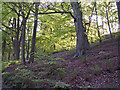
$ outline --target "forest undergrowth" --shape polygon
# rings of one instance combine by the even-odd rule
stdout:
[[[53,55],[43,59],[36,58],[35,62],[31,64],[22,65],[18,63],[18,64],[11,65],[6,69],[2,72],[3,89],[4,88],[120,88],[119,77],[119,70],[120,72],[118,53],[118,40],[114,39],[105,42],[99,45],[95,46],[89,50],[89,52],[85,55],[80,57],[74,58],[73,57],[75,53],[76,52],[70,51],[72,52],[67,52],[56,55]]]

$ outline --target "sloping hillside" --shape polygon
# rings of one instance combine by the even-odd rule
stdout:
[[[5,70],[4,71],[2,75],[3,75],[3,88],[13,87],[16,88],[27,88],[25,87],[34,88],[70,88],[74,87],[79,88],[85,87],[96,88],[120,88],[120,84],[118,78],[118,73],[120,69],[119,65],[118,50],[118,41],[116,40],[110,40],[103,43],[92,48],[89,51],[85,56],[74,58],[73,57],[75,53],[71,51],[56,55],[53,55],[42,60],[38,58],[36,60],[33,64],[26,64],[25,66],[20,64],[14,65],[12,65]]]

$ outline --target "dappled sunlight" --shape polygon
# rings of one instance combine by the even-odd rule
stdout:
[[[1,57],[2,63],[2,81],[3,85],[2,88],[46,88],[50,89],[55,88],[62,88],[66,89],[75,88],[119,88],[120,86],[118,82],[118,73],[120,69],[118,63],[118,43],[117,39],[120,37],[120,33],[118,30],[118,21],[120,25],[120,2],[98,2],[100,1],[92,2],[43,2],[31,2],[30,3],[26,2],[2,2],[2,23],[1,21],[2,26],[1,29],[2,33],[1,38],[2,36],[2,51],[0,54],[3,56]]]

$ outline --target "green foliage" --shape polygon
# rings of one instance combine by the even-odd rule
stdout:
[[[19,89],[19,87],[26,88],[31,86],[31,82],[30,82],[29,78],[27,78],[19,76],[15,76],[13,77],[9,77],[8,80],[9,81],[7,85],[14,87],[18,87]]]
[[[22,65],[18,66],[15,70],[20,70],[24,68],[25,66],[26,65]]]
[[[22,66],[20,67],[19,67],[15,69],[16,73],[16,75],[27,78],[33,78],[34,76],[34,72],[30,70],[26,69],[23,69],[26,67]]]
[[[48,53],[45,53],[41,51],[37,51],[37,53],[35,53],[35,57],[36,57],[40,59],[44,59],[49,58]]]
[[[38,18],[38,27],[36,41],[36,50],[35,57],[37,57],[40,59],[46,58],[49,54],[50,55],[55,52],[58,52],[72,49],[76,47],[76,32],[74,24],[74,20],[71,16],[71,15],[66,13],[62,14],[54,13],[56,14],[51,14],[39,15]],[[109,4],[107,3],[103,3],[99,2],[100,3],[97,3],[98,14],[100,18],[102,18],[104,26],[105,24],[106,26],[105,22],[107,22],[103,19],[106,19],[105,9],[105,7],[107,7],[109,7],[109,12],[110,24],[112,24],[116,22],[117,20],[117,10],[113,2]],[[9,3],[5,2],[7,3],[2,3],[2,21],[5,25],[10,26],[11,26],[11,23],[9,22],[11,19],[12,18],[18,18],[16,13],[10,9],[7,5],[9,5]],[[89,16],[91,16],[93,8],[94,2],[91,2],[87,3],[83,2],[82,1],[81,6],[83,12],[83,16],[84,20],[83,21],[84,25],[89,22]],[[8,29],[3,26],[3,30],[4,28],[6,32],[11,33],[13,34],[9,35],[4,32],[3,31],[2,37],[4,41],[5,37],[7,42],[5,52],[7,55],[10,50],[12,56],[12,50],[13,48],[11,38],[12,37],[16,36],[16,33]],[[88,33],[87,32],[88,38],[90,43],[94,42],[98,42],[97,28],[96,27],[95,21],[91,20],[91,24]],[[26,31],[27,29],[26,40],[31,39],[32,35],[33,25],[33,19],[34,15],[30,14],[26,24]],[[33,4],[29,3],[20,3],[22,7],[22,8],[24,8],[25,17],[29,9],[26,5],[30,6]],[[58,12],[59,10],[61,11],[63,10],[60,3],[58,3],[50,5],[50,8],[55,8]],[[71,3],[63,3],[64,10],[73,12],[72,11],[72,8],[70,4]],[[12,3],[10,3],[10,7],[15,7],[16,12],[17,11],[22,10],[18,7],[19,5],[18,3],[14,3],[17,5],[15,5]],[[102,25],[99,25],[99,28],[101,32],[101,37],[103,34],[103,32],[105,32],[106,27],[102,27]],[[47,9],[48,8],[39,7],[39,11],[41,12],[45,12]],[[30,8],[34,11],[35,9],[34,7]],[[53,10],[48,10],[48,12],[55,11]],[[103,36],[102,39],[108,38]],[[22,18],[20,18],[20,22],[22,22]],[[86,29],[88,29],[88,25],[86,25]],[[113,28],[110,30],[114,30],[114,26]],[[95,14],[93,11],[93,15]],[[104,5],[106,6],[104,7],[103,4]],[[113,17],[113,19],[110,18]],[[20,29],[22,28],[21,26]],[[27,42],[26,45],[27,47]],[[20,33],[21,35],[21,32]],[[2,42],[3,44],[3,41]]]
[[[107,62],[104,62],[104,65],[108,67],[112,67],[114,64],[114,62],[110,59],[109,58]]]
[[[3,78],[6,77],[4,78],[8,77],[14,73],[12,72],[4,72],[2,74]]]
[[[68,71],[66,68],[59,68],[55,66],[51,66],[53,67],[50,67],[48,74],[50,77],[57,76],[60,78],[60,77],[64,77],[65,75]]]
[[[43,79],[40,78],[36,79],[32,79],[33,84],[34,82],[35,88],[45,88],[47,86],[48,87],[52,87],[54,84],[51,80],[47,79]]]
[[[44,72],[42,71],[38,73],[38,75],[43,74],[47,74],[49,72]]]
[[[24,70],[25,66],[23,65],[20,66],[15,69],[15,71],[11,72],[6,72],[2,74],[3,76],[3,83],[9,86],[16,87],[21,88],[19,87],[26,88],[32,86],[32,82],[29,80],[32,79],[34,77],[34,73],[32,71],[25,69]]]
[[[55,61],[51,61],[43,64],[50,65],[55,65],[59,64],[59,63]]]
[[[60,60],[65,61],[63,58],[55,58],[55,60]]]
[[[12,61],[6,62],[2,62],[2,71],[3,71],[11,65],[14,65],[20,63],[20,59],[18,62],[18,60],[14,60]]]
[[[47,65],[48,69],[47,67],[47,75],[51,77],[56,76],[62,77],[69,71],[66,67],[59,63],[55,61],[50,61],[43,64]]]
[[[94,66],[96,67],[90,68],[94,71],[97,72],[101,71],[101,68],[97,65]]]
[[[107,52],[104,51],[100,51],[99,54],[103,54]]]
[[[38,18],[38,27],[36,40],[35,53],[35,58],[42,59],[50,60],[50,55],[56,52],[58,52],[72,49],[76,47],[76,41],[77,37],[76,36],[76,32],[74,24],[74,20],[71,16],[70,14],[66,14],[66,13],[61,14],[55,13],[57,14],[51,14],[39,15]],[[45,85],[49,85],[56,88],[65,88],[70,86],[70,85],[63,82],[53,82],[48,79],[41,79],[41,77],[39,77],[35,76],[34,71],[28,70],[26,66],[22,65],[18,67],[17,67],[14,72],[9,72],[3,73],[3,82],[8,85],[16,87],[20,86],[26,88],[26,87],[30,87],[33,83],[38,87],[44,87]],[[114,27],[111,26],[118,21],[117,13],[117,9],[113,3],[104,2],[104,3],[99,2],[97,5],[98,16],[103,20],[104,28],[101,24],[99,26],[101,37],[102,40],[108,38],[110,38],[110,34],[106,35],[103,34],[107,31],[107,27],[105,7],[109,7],[108,14],[110,15],[108,15],[112,30],[112,32],[114,31]],[[29,3],[24,3],[20,2],[21,6],[24,10],[20,9],[18,3],[10,3],[4,2],[6,3],[2,3],[2,21],[6,26],[10,27],[15,25],[12,20],[14,18],[18,19],[18,15],[14,12],[16,9],[17,13],[20,10],[20,15],[22,10],[26,14],[24,15],[26,16],[29,10],[28,6],[30,6],[33,4]],[[35,71],[39,71],[38,75],[43,74],[48,75],[49,77],[53,76],[53,77],[57,76],[62,77],[69,71],[66,67],[61,64],[57,62],[57,60],[66,61],[62,58],[53,58],[52,60],[48,62],[46,61],[42,61],[45,66],[46,64],[46,67],[40,67],[35,69]],[[13,42],[11,38],[15,39],[16,35],[16,32],[11,31],[13,30],[17,31],[18,30],[14,28],[11,30],[2,26],[2,28],[5,32],[2,31],[2,43],[3,45],[5,39],[6,41],[6,45],[5,49],[4,54],[7,55],[7,58],[4,55],[4,61],[8,60],[7,59],[8,58],[8,53],[12,53],[9,55],[12,56],[13,52]],[[46,10],[48,10],[48,11],[47,12],[54,12],[54,8],[58,11],[63,11],[63,10],[72,12],[72,6],[68,3],[63,3],[63,7],[61,7],[61,3],[49,4],[49,8],[53,9],[49,11],[47,6],[47,8],[43,8],[42,6],[39,7],[39,11],[42,12],[46,12]],[[85,23],[88,23],[90,19],[88,18],[91,16],[93,8],[94,2],[91,2],[87,3],[83,2],[81,3],[81,7],[83,14],[83,20],[84,26],[85,28]],[[98,42],[98,34],[96,26],[96,21],[91,19],[91,24],[88,33],[84,33],[89,36],[88,37],[90,43],[97,42]],[[27,33],[25,38],[27,39],[25,40],[31,39],[32,35],[33,25],[33,19],[34,15],[30,14],[30,15],[27,21],[26,26]],[[2,64],[2,70],[4,70],[10,66],[16,64],[20,62],[15,60],[16,61],[4,62]],[[111,54],[107,54],[106,55],[104,51],[100,51],[99,54],[104,54],[103,59],[109,59]],[[97,72],[101,71],[101,68],[97,65],[90,69],[94,70],[93,71]],[[110,60],[105,63],[105,65],[112,67],[114,63]],[[21,25],[22,21],[22,18],[20,17],[20,33],[21,35],[21,30],[23,25]],[[113,33],[114,37],[120,36],[120,32]],[[7,6],[14,7],[15,10],[12,10]],[[86,60],[86,56],[83,56],[82,59],[84,61]],[[86,25],[86,29],[88,29],[89,25]],[[34,11],[34,7],[30,8]],[[26,47],[27,49],[27,43],[25,43]],[[93,15],[95,16],[95,14],[93,11]],[[9,33],[11,34],[6,34]],[[45,72],[43,71],[46,70]]]
[[[60,76],[64,76],[65,74],[65,72],[66,74],[68,70],[64,67],[62,68],[57,68],[56,72],[57,70],[59,75]]]
[[[59,82],[61,81],[57,82],[56,81],[54,88],[66,88],[70,87],[70,85],[63,82]]]

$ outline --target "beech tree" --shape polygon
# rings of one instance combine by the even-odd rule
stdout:
[[[89,45],[87,34],[86,36],[85,33],[83,26],[83,22],[81,21],[83,21],[82,16],[81,6],[78,5],[81,5],[77,2],[71,2],[72,7],[73,9],[75,20],[74,20],[76,32],[77,38],[77,44],[76,49],[77,51],[74,57],[80,56],[86,53],[86,49],[87,50],[90,48]]]
[[[106,15],[107,23],[108,25],[111,38],[113,38],[110,25],[109,19],[108,15],[110,2],[106,3],[108,2],[104,2],[104,5],[103,5],[105,8]]]
[[[20,22],[19,17],[20,19],[20,13],[19,9],[17,13],[17,9],[15,9],[15,5],[14,7],[15,3],[8,3],[10,4],[6,3],[2,4],[5,5],[7,10],[9,10],[4,13],[9,13],[14,16],[10,17],[11,18],[7,20],[9,20],[9,22],[7,26],[4,21],[3,23],[2,21],[2,25],[6,28],[12,31],[11,35],[12,34],[13,34],[11,39],[13,44],[13,60],[19,60],[20,48],[20,36],[19,38],[20,30]],[[11,11],[15,13],[16,14],[11,14]],[[12,27],[10,27],[11,24]]]
[[[97,4],[96,0],[95,1],[95,6],[96,18],[97,29],[98,33],[99,40],[100,44],[102,42],[100,34],[100,32],[98,24],[98,17],[97,8]]]
[[[120,1],[118,2],[116,2],[118,11],[118,15],[119,25],[119,31],[120,29]]]
[[[32,41],[31,49],[30,56],[29,63],[33,63],[34,61],[34,53],[36,40],[36,33],[37,25],[38,15],[38,11],[39,3],[36,3],[35,5],[35,9],[34,22],[33,34]]]
[[[5,15],[5,19],[3,15],[3,19],[2,24],[4,34],[6,37],[5,33],[10,37],[8,38],[4,37],[2,43],[4,45],[2,54],[3,54],[4,58],[6,54],[9,59],[19,60],[20,58],[18,57],[21,57],[21,63],[25,65],[25,59],[29,60],[29,64],[34,62],[34,56],[40,58],[41,58],[41,53],[45,56],[44,54],[50,55],[50,54],[66,50],[68,50],[76,48],[76,53],[74,57],[80,56],[85,54],[88,49],[90,48],[89,43],[90,42],[94,42],[99,39],[101,40],[102,36],[102,31],[107,31],[106,26],[105,28],[106,23],[108,26],[106,15],[106,9],[103,5],[105,4],[103,3],[97,3],[97,8],[95,2],[88,3],[80,2],[74,2],[70,1],[72,2],[66,2],[59,3],[55,2],[45,3],[40,2],[39,7],[37,3],[14,2],[8,3],[3,4],[3,9],[2,13]],[[110,7],[107,12],[108,12],[109,24],[113,24],[113,22],[116,23],[115,20],[117,21],[116,17],[114,17],[116,15],[115,10],[116,12],[116,7],[114,11],[110,3],[109,7]],[[103,25],[98,24],[98,17],[100,17],[103,19],[101,24]],[[114,20],[114,22],[111,18],[112,16]],[[36,32],[36,30],[38,26],[38,30]],[[101,33],[98,31],[101,30]],[[13,56],[13,58],[10,57]],[[102,30],[101,29],[102,26]]]

